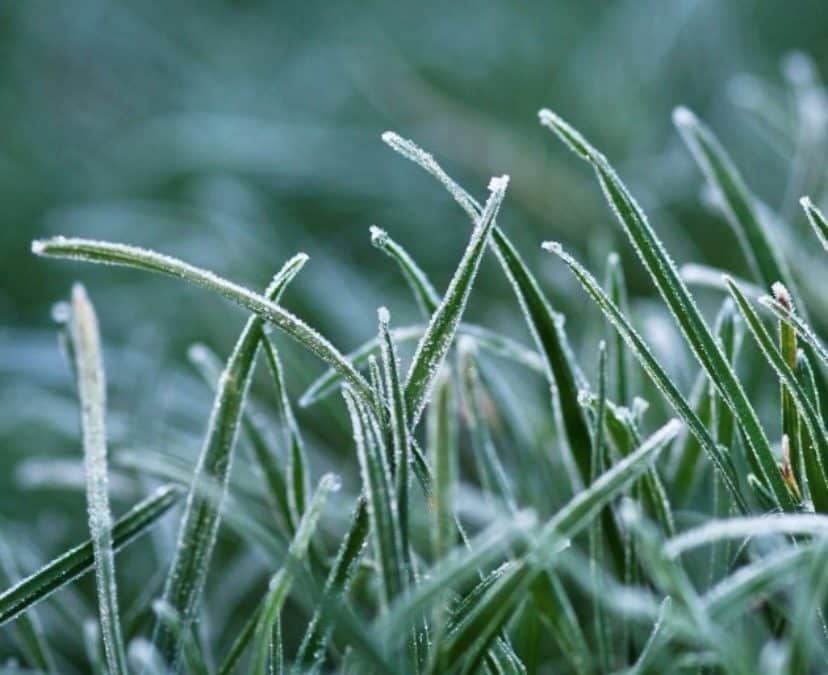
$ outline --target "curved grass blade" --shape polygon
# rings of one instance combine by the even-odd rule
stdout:
[[[405,588],[405,576],[396,500],[394,496],[391,477],[381,435],[375,421],[370,417],[371,413],[355,399],[348,389],[344,389],[343,393],[351,420],[371,527],[381,582],[381,603],[384,608]]]
[[[93,545],[100,628],[108,669],[112,675],[127,675],[127,666],[117,596],[117,586],[114,561],[111,511],[109,503],[105,414],[106,388],[97,317],[84,288],[77,283],[72,289],[71,310],[68,330],[75,362],[75,372],[81,408],[81,422],[83,442],[89,529]]]
[[[747,502],[741,493],[731,459],[723,448],[717,445],[707,428],[681,393],[640,336],[621,312],[608,298],[592,275],[585,269],[556,242],[544,242],[543,247],[556,255],[564,261],[587,293],[596,303],[615,328],[624,338],[627,345],[639,361],[643,369],[649,376],[690,430],[697,438],[720,474],[729,492],[740,510],[744,513],[748,512]]]
[[[764,288],[769,288],[773,283],[781,281],[791,288],[792,279],[786,264],[755,207],[754,200],[738,170],[714,134],[688,109],[680,107],[673,112],[673,121],[711,187],[715,190],[723,206],[727,220],[736,234],[756,281]]]
[[[549,568],[561,545],[582,530],[601,509],[647,469],[667,443],[675,437],[681,426],[677,420],[672,420],[647,439],[641,447],[603,474],[587,488],[579,493],[542,527],[529,552],[518,561],[511,563],[509,569],[500,576],[456,625],[452,626],[441,648],[446,658],[440,663],[447,669],[454,667],[460,659],[466,658],[465,671],[471,671],[478,664],[487,646],[509,617],[535,577]]]
[[[806,426],[816,453],[807,452],[808,448],[803,447],[805,472],[808,479],[808,484],[816,510],[824,513],[828,512],[828,479],[824,470],[828,462],[828,434],[813,403],[802,387],[793,370],[788,364],[751,304],[735,283],[727,277],[725,281],[751,332],[765,357],[790,395]]]
[[[370,386],[343,355],[325,338],[300,319],[280,306],[246,288],[218,276],[210,272],[169,256],[132,246],[78,238],[55,237],[47,240],[38,240],[32,243],[32,251],[38,255],[135,268],[176,277],[218,293],[253,312],[286,333],[337,371],[363,400],[370,401]]]
[[[285,600],[289,592],[295,575],[294,566],[302,565],[329,492],[339,490],[340,479],[332,474],[326,474],[320,481],[317,489],[301,520],[282,567],[272,578],[253,634],[254,648],[250,671],[255,675],[267,675],[273,631]]]
[[[93,541],[89,539],[56,558],[39,570],[0,594],[0,626],[4,625],[66,585],[93,569],[94,564]],[[117,552],[145,532],[170,510],[182,495],[181,489],[174,485],[167,485],[160,488],[149,497],[138,504],[114,523],[112,530],[112,541],[113,551]]]
[[[452,343],[464,310],[496,217],[508,186],[508,175],[493,179],[489,185],[490,196],[474,228],[467,247],[444,296],[440,304],[433,314],[427,328],[418,345],[409,368],[405,384],[406,406],[412,427],[416,425],[424,409],[436,377]]]
[[[180,616],[184,635],[195,619],[217,536],[233,456],[245,402],[259,345],[263,335],[264,318],[254,314],[247,321],[220,378],[205,438],[192,479],[185,510],[179,530],[177,546],[164,589],[163,600]],[[162,623],[157,623],[153,642],[174,670],[178,668],[181,651],[181,641]],[[274,277],[265,294],[266,303],[281,292],[291,275],[281,272]],[[198,487],[204,484],[215,485],[217,495],[206,495]],[[294,268],[290,260],[283,270]]]
[[[819,209],[813,203],[810,198],[806,196],[800,200],[801,207],[805,210],[808,220],[815,232],[824,249],[828,252],[828,221]]]
[[[757,415],[732,367],[711,333],[693,299],[680,277],[675,265],[650,225],[644,213],[627,190],[604,156],[592,147],[583,136],[551,111],[543,110],[539,113],[541,123],[553,130],[570,149],[593,166],[606,198],[680,328],[697,359],[707,372],[738,421],[751,452],[756,469],[777,503],[784,510],[794,510],[796,505],[776,465],[770,444]]]
[[[524,366],[541,374],[544,368],[541,357],[535,352],[512,339],[478,325],[461,323],[458,329],[458,334],[471,336],[483,349]],[[343,378],[334,369],[329,369],[309,386],[298,401],[300,406],[307,407],[337,391],[341,385]],[[374,337],[346,356],[356,369],[365,366],[370,356],[379,353],[379,341]],[[425,326],[418,325],[391,329],[393,341],[398,344],[420,339],[425,331]]]
[[[428,320],[440,304],[441,300],[439,295],[425,273],[403,247],[391,238],[385,230],[372,225],[370,231],[372,244],[384,252],[397,262],[413,294],[424,319]]]

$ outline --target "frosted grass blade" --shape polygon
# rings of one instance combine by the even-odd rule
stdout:
[[[433,314],[425,333],[419,342],[411,363],[405,382],[406,406],[412,427],[416,425],[428,400],[435,379],[453,341],[464,310],[496,217],[508,186],[508,175],[493,179],[489,185],[490,196],[474,228],[467,247],[444,296],[440,304]]]
[[[428,428],[428,446],[433,474],[433,508],[430,513],[433,519],[431,526],[431,539],[433,559],[439,560],[446,556],[456,545],[457,539],[454,510],[454,489],[456,485],[457,463],[457,435],[454,394],[450,375],[447,370],[443,370],[438,379],[434,399],[429,411]]]
[[[611,398],[616,403],[622,405],[629,403],[631,395],[631,377],[627,354],[622,337],[615,331],[611,331],[609,338],[612,380],[614,389]],[[625,315],[630,315],[626,284],[618,253],[611,252],[607,259],[604,286],[607,295],[612,301]]]
[[[202,654],[192,634],[192,629],[184,630],[180,617],[176,611],[162,600],[157,600],[152,603],[152,608],[158,620],[164,624],[170,632],[175,634],[183,646],[184,660],[188,673],[195,675],[208,675],[208,671]]]
[[[304,564],[310,542],[322,513],[328,494],[339,489],[340,481],[338,477],[332,474],[326,474],[320,481],[317,489],[300,522],[282,567],[271,579],[253,635],[254,649],[250,670],[253,675],[267,675],[273,629],[292,585],[295,574],[293,567]]]
[[[368,384],[343,355],[325,338],[300,319],[280,306],[246,288],[218,276],[213,273],[169,256],[132,246],[78,238],[55,237],[51,239],[34,241],[32,245],[33,252],[39,255],[128,267],[159,273],[178,278],[213,291],[259,315],[266,321],[283,331],[340,373],[359,396],[370,401],[370,389]]]
[[[105,427],[106,387],[97,317],[84,288],[78,284],[72,289],[71,312],[68,328],[75,364],[75,372],[81,408],[81,424],[83,441],[89,530],[93,545],[100,628],[108,669],[112,675],[127,675],[127,666],[117,596],[117,587],[113,549],[112,520],[109,502],[106,433]]]
[[[392,480],[381,436],[375,421],[370,418],[371,413],[355,399],[348,389],[344,389],[343,393],[351,420],[353,433],[368,510],[374,547],[380,574],[382,606],[386,609],[390,603],[405,588],[405,574],[398,521],[396,500],[394,496]]]
[[[770,309],[777,318],[791,326],[796,332],[798,337],[810,346],[815,354],[828,366],[828,349],[806,321],[791,307],[786,307],[774,298],[768,295],[763,295],[759,300],[761,304]]]
[[[804,465],[812,498],[817,511],[824,513],[828,512],[828,480],[824,469],[828,463],[828,434],[814,405],[797,378],[749,301],[732,280],[725,278],[727,285],[752,334],[766,359],[771,366],[790,395],[805,424],[816,451],[816,457],[810,457],[811,453],[804,447],[805,458]]]
[[[723,206],[727,219],[738,238],[756,281],[763,287],[768,288],[775,282],[782,282],[793,289],[791,277],[784,260],[755,207],[754,200],[736,167],[714,134],[688,109],[680,107],[673,112],[673,121],[711,187],[715,190]]]
[[[802,208],[805,210],[808,220],[815,232],[824,249],[828,252],[828,221],[819,209],[813,203],[809,197],[803,197],[800,201]]]
[[[263,334],[264,319],[255,313],[247,321],[221,375],[204,441],[192,479],[186,506],[179,529],[177,545],[165,586],[163,600],[181,617],[182,631],[185,635],[195,619],[209,568],[217,536],[241,419],[256,357]],[[179,667],[181,645],[176,636],[162,623],[157,623],[153,642],[174,670]],[[299,269],[290,261],[267,287],[264,300],[268,302],[282,291],[292,275],[289,270]],[[208,495],[198,488],[204,484],[215,486],[217,494]]]
[[[639,361],[643,369],[649,376],[690,430],[697,438],[720,474],[729,492],[740,510],[744,513],[748,512],[747,502],[741,493],[732,463],[725,450],[716,444],[710,433],[639,335],[620,311],[608,298],[592,275],[555,242],[547,242],[543,244],[545,249],[555,254],[565,262],[584,289],[623,337],[628,346]]]
[[[543,110],[539,114],[541,123],[553,130],[572,151],[593,166],[606,198],[680,328],[697,359],[707,372],[739,422],[761,478],[781,508],[789,511],[795,509],[795,502],[788,490],[777,467],[769,441],[751,404],[738,378],[706,324],[692,297],[680,277],[675,265],[649,223],[644,213],[627,190],[604,156],[592,147],[583,136],[551,111]]]
[[[34,606],[55,592],[93,569],[94,563],[93,544],[90,538],[48,563],[38,571],[25,578],[12,587],[0,594],[0,626],[18,617],[21,613]],[[170,510],[183,494],[180,488],[174,485],[166,485],[138,504],[114,523],[112,530],[112,541],[113,551],[117,552],[145,532]]]
[[[663,601],[660,607],[658,616],[651,632],[645,644],[636,661],[630,669],[624,675],[643,675],[647,670],[659,646],[667,638],[669,631],[665,625],[667,616],[671,610],[672,600],[668,595]]]
[[[441,300],[433,285],[425,273],[403,247],[391,238],[385,231],[373,225],[370,230],[372,244],[384,252],[397,262],[413,294],[424,319],[428,320],[440,304]]]

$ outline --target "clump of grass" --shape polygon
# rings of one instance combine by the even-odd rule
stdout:
[[[423,317],[422,325],[393,328],[388,309],[379,308],[378,335],[347,356],[279,302],[283,291],[307,260],[303,253],[287,261],[263,295],[172,257],[126,245],[72,238],[36,241],[32,249],[38,254],[161,272],[219,293],[252,313],[225,365],[201,345],[190,356],[216,393],[203,446],[186,488],[187,499],[163,585],[145,599],[157,619],[154,633],[126,632],[116,591],[114,553],[167,514],[185,486],[165,486],[112,523],[107,486],[104,378],[95,314],[81,286],[74,289],[67,335],[81,403],[91,537],[0,595],[0,623],[18,622],[22,656],[32,667],[54,672],[59,667],[33,607],[94,568],[99,602],[98,634],[110,674],[149,664],[158,672],[300,672],[509,673],[550,672],[764,672],[771,660],[781,672],[819,672],[828,656],[824,611],[828,582],[824,569],[828,528],[828,439],[822,390],[828,354],[795,279],[796,261],[786,260],[746,183],[712,132],[684,108],[673,117],[741,244],[752,278],[744,281],[704,268],[678,268],[644,212],[605,156],[555,113],[542,109],[539,120],[594,170],[604,197],[698,364],[694,392],[685,394],[636,327],[618,254],[609,255],[604,286],[557,241],[543,244],[577,279],[610,333],[595,354],[598,376],[591,382],[573,350],[562,317],[498,220],[509,178],[493,178],[483,205],[447,174],[431,154],[390,131],[382,136],[389,146],[439,180],[473,223],[468,244],[443,295],[412,256],[383,230],[371,228],[371,241],[397,264]],[[269,325],[288,335],[330,367],[299,400],[306,407],[340,390],[351,423],[350,464],[358,469],[358,489],[336,503],[352,513],[343,528],[336,528],[324,505],[341,480],[327,473],[311,495],[311,466]],[[493,353],[547,385],[557,441],[525,463],[520,435],[504,432],[504,391],[485,369]],[[515,309],[533,342],[531,347],[462,319],[486,249],[493,251],[514,293]],[[208,575],[219,585],[243,586],[260,599],[241,625],[224,626],[232,645],[221,653],[200,634]],[[225,522],[266,552],[270,582],[230,576],[213,555],[218,533]],[[755,405],[739,372],[743,326],[780,390],[773,420]],[[265,510],[248,513],[234,501],[231,470],[241,437],[262,482]],[[282,441],[274,443],[261,425],[261,412],[247,392],[260,353],[273,376]],[[548,499],[526,488],[528,473],[557,470],[569,465],[567,493]],[[687,283],[699,280],[729,293],[711,329]],[[802,200],[805,213],[821,244],[828,249],[827,221],[809,199]],[[677,418],[646,420],[647,396],[660,396]],[[399,347],[416,340],[413,355],[404,369]]]

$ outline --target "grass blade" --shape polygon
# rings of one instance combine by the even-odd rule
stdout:
[[[374,546],[381,578],[381,604],[385,609],[405,586],[405,570],[398,527],[397,506],[393,490],[391,476],[381,434],[369,411],[357,401],[347,388],[343,393],[350,416],[366,499]]]
[[[14,619],[52,594],[93,569],[94,564],[93,541],[89,539],[51,561],[39,570],[0,594],[0,626]],[[160,488],[115,522],[112,529],[112,551],[117,552],[145,532],[163,517],[182,496],[182,490],[176,485],[167,485]]]
[[[437,386],[428,421],[428,445],[433,473],[433,508],[431,512],[433,519],[431,527],[432,554],[435,561],[442,559],[456,546],[457,538],[454,511],[454,487],[456,483],[457,465],[457,432],[455,420],[455,404],[450,374],[444,369],[438,379]]]
[[[81,423],[83,440],[89,529],[93,545],[100,628],[108,669],[112,675],[124,675],[128,672],[117,597],[117,586],[114,561],[111,511],[109,503],[105,414],[106,388],[97,317],[84,288],[78,284],[72,289],[71,312],[68,329],[75,361],[75,371],[81,408]]]
[[[493,179],[489,185],[490,196],[475,226],[464,254],[440,304],[433,314],[426,331],[418,344],[407,375],[405,384],[406,406],[412,427],[417,423],[427,402],[432,386],[451,345],[464,310],[492,228],[508,185],[508,175]]]
[[[791,326],[796,332],[797,336],[810,346],[815,354],[828,366],[828,350],[820,339],[808,324],[795,310],[792,305],[787,307],[781,303],[775,298],[764,294],[759,300],[761,304],[770,309],[777,318]]]
[[[38,255],[135,268],[176,277],[213,291],[259,315],[266,321],[283,331],[337,371],[352,387],[356,393],[366,401],[370,401],[370,386],[343,355],[325,338],[300,319],[277,304],[250,290],[207,271],[172,257],[134,246],[77,238],[56,237],[51,239],[32,242],[32,251]]]
[[[611,331],[609,338],[610,351],[612,367],[612,380],[614,388],[611,398],[618,404],[624,405],[630,401],[631,384],[627,352],[624,346],[623,339],[616,331]],[[620,256],[613,251],[607,258],[604,287],[608,296],[617,307],[625,314],[629,315],[626,283],[620,261]]]
[[[403,275],[410,287],[423,317],[428,320],[440,304],[441,299],[425,273],[401,245],[391,239],[385,230],[372,226],[370,230],[372,244],[384,252],[397,262]]]
[[[809,222],[814,230],[824,249],[828,252],[828,221],[819,209],[813,203],[809,197],[803,197],[800,201],[801,205],[805,211]]]
[[[595,302],[615,328],[624,338],[627,345],[639,361],[642,367],[676,412],[699,441],[720,474],[729,492],[740,510],[746,513],[748,509],[747,502],[741,493],[733,465],[725,450],[716,444],[710,433],[640,336],[621,312],[608,298],[592,275],[555,242],[546,242],[542,246],[563,260],[588,294]]]
[[[790,395],[806,426],[816,453],[808,452],[808,448],[801,448],[805,455],[804,466],[811,494],[816,510],[823,513],[828,512],[828,480],[824,469],[828,463],[828,434],[814,405],[797,378],[749,301],[733,281],[726,278],[726,282],[735,301],[751,332],[765,357]]]
[[[570,149],[593,166],[607,200],[674,317],[697,359],[707,372],[738,421],[751,452],[755,468],[782,510],[793,510],[796,505],[776,465],[770,444],[756,414],[739,380],[720,347],[716,342],[672,261],[647,220],[646,216],[622,183],[604,156],[592,147],[576,130],[550,111],[542,110],[539,115],[542,123],[552,129]]]
[[[282,567],[271,579],[253,635],[254,651],[250,670],[253,675],[267,675],[273,631],[285,600],[290,590],[295,574],[293,567],[303,564],[312,537],[329,493],[339,489],[340,481],[338,477],[332,474],[326,474],[320,481],[317,489],[301,520]]]

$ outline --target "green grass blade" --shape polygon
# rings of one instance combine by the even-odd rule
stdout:
[[[786,307],[775,298],[764,294],[759,300],[761,304],[770,309],[777,318],[791,326],[796,332],[797,336],[810,346],[814,352],[827,367],[828,365],[828,349],[809,325],[791,306]]]
[[[622,337],[615,331],[611,331],[609,338],[613,390],[610,398],[618,404],[624,405],[630,402],[632,385],[627,353]],[[626,282],[621,264],[620,257],[617,253],[611,252],[607,259],[604,286],[607,295],[612,301],[624,314],[629,315],[629,305],[627,295]]]
[[[651,632],[646,642],[634,664],[624,675],[644,675],[653,659],[657,649],[662,642],[667,638],[668,631],[665,625],[667,616],[671,609],[672,601],[668,595],[663,601],[660,607],[658,616]]]
[[[428,420],[428,446],[433,474],[433,487],[431,537],[433,559],[437,561],[446,556],[455,546],[457,542],[454,509],[454,489],[456,485],[457,465],[457,436],[455,403],[450,373],[445,369],[439,376]]]
[[[283,331],[341,374],[359,396],[370,401],[370,386],[345,357],[325,338],[300,319],[277,304],[250,290],[207,271],[172,257],[132,246],[77,238],[56,237],[51,239],[34,241],[32,245],[33,252],[39,255],[135,268],[175,277],[209,289],[246,308]]]
[[[748,509],[747,502],[741,493],[732,463],[725,450],[716,444],[709,431],[652,353],[644,341],[617,307],[608,298],[592,275],[555,242],[545,242],[544,248],[561,258],[567,265],[585,290],[616,329],[624,338],[627,345],[639,361],[642,367],[676,412],[699,441],[720,474],[729,492],[740,510],[746,513]]]
[[[267,675],[273,631],[285,600],[290,590],[295,574],[293,566],[302,565],[307,553],[310,542],[324,507],[328,494],[339,489],[340,481],[338,477],[332,474],[326,474],[320,481],[317,489],[300,522],[293,540],[290,545],[285,562],[282,567],[271,579],[253,635],[254,649],[250,670],[253,675]]]
[[[693,299],[680,277],[675,265],[650,225],[644,213],[622,183],[604,156],[592,147],[576,130],[550,111],[543,109],[540,113],[541,122],[553,130],[568,147],[594,167],[605,196],[675,319],[697,359],[705,369],[738,420],[761,477],[780,507],[792,511],[796,505],[775,462],[770,444],[757,415],[732,367],[711,333]]]
[[[805,210],[808,220],[815,232],[824,249],[828,252],[828,221],[819,209],[813,203],[809,197],[803,197],[800,201],[802,208]]]
[[[112,520],[109,502],[105,414],[106,388],[97,317],[84,288],[78,284],[72,289],[71,312],[68,329],[75,361],[75,371],[81,408],[81,423],[83,440],[89,529],[93,544],[100,627],[108,669],[112,675],[126,675],[127,668],[117,595],[117,586],[113,551]]]
[[[381,580],[381,604],[385,609],[405,586],[405,572],[398,523],[397,506],[390,472],[381,434],[375,420],[371,419],[371,413],[355,399],[348,389],[344,389],[343,393],[351,420],[353,433],[368,510],[374,547]]]
[[[750,302],[732,280],[726,279],[727,284],[734,299],[761,351],[791,396],[808,430],[809,435],[816,449],[815,456],[806,451],[804,465],[812,498],[817,511],[824,513],[828,512],[828,480],[824,469],[828,463],[828,434],[812,401],[806,393],[793,370],[787,362]]]
[[[373,225],[370,229],[372,244],[384,252],[396,261],[414,296],[423,317],[428,320],[440,304],[441,300],[433,285],[425,273],[403,247],[391,238],[385,231]]]
[[[715,190],[724,208],[727,219],[736,234],[756,281],[766,289],[779,280],[792,289],[790,274],[778,248],[774,243],[755,206],[755,201],[738,170],[714,134],[688,109],[681,107],[674,110],[673,121],[711,187]]]
[[[52,594],[93,569],[94,564],[93,541],[89,539],[51,561],[39,570],[0,594],[0,626],[14,619]],[[145,532],[170,510],[173,505],[181,498],[182,492],[178,486],[166,485],[138,504],[114,523],[112,530],[112,541],[113,551],[117,552]]]
[[[412,427],[417,423],[425,407],[436,377],[453,341],[464,310],[496,217],[508,186],[508,175],[491,180],[489,198],[474,228],[467,247],[444,296],[439,306],[432,316],[427,329],[417,346],[405,381],[406,406]]]
[[[183,646],[183,657],[187,672],[196,675],[208,675],[208,670],[203,657],[190,628],[184,629],[180,616],[175,610],[162,600],[157,600],[152,603],[152,608],[158,620],[163,623],[171,633],[175,634]]]

